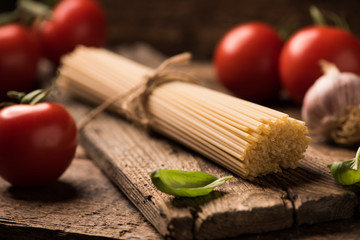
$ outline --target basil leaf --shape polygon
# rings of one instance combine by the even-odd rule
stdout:
[[[360,170],[355,170],[349,167],[349,165],[354,161],[352,160],[347,160],[349,161],[341,162],[335,162],[329,165],[330,170],[335,180],[339,183],[343,185],[351,185],[360,182]]]
[[[228,180],[232,178],[232,176],[222,177],[224,178],[218,178],[209,174],[203,172],[197,171],[190,172],[178,170],[156,169],[151,174],[151,178],[152,182],[156,187],[159,190],[165,193],[179,197],[194,197],[206,195],[210,193],[214,188],[220,186]]]
[[[335,162],[329,165],[328,166],[335,180],[339,183],[343,185],[351,185],[360,182],[359,157],[360,159],[360,148],[359,148],[354,159],[349,160],[340,162]]]

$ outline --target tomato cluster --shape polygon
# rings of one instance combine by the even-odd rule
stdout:
[[[68,167],[74,157],[77,146],[77,130],[75,122],[71,115],[63,106],[53,102],[39,103],[51,92],[52,88],[47,91],[35,90],[26,95],[22,93],[35,89],[39,59],[44,57],[50,60],[56,66],[59,62],[62,55],[71,51],[79,44],[89,46],[101,46],[105,43],[106,27],[105,15],[101,7],[93,0],[60,0],[52,10],[50,18],[35,20],[28,26],[17,21],[0,25],[0,101],[9,100],[7,93],[12,90],[16,90],[11,94],[18,100],[19,104],[1,104],[0,115],[0,176],[14,186],[29,187],[35,187],[45,185],[57,180]],[[28,3],[33,0],[21,1]]]
[[[18,21],[0,25],[0,100],[7,99],[6,94],[9,90],[26,91],[33,89],[36,84],[37,71],[40,58],[44,57],[48,59],[56,65],[59,61],[62,55],[71,51],[79,44],[89,46],[101,46],[105,43],[106,37],[106,20],[104,12],[100,5],[94,0],[61,0],[51,10],[51,15],[44,18],[38,18],[34,15],[34,21],[27,25]]]
[[[296,32],[285,41],[280,38],[273,27],[263,22],[249,22],[235,27],[226,34],[217,45],[214,55],[214,63],[219,81],[238,97],[257,102],[262,102],[273,99],[278,96],[280,90],[284,89],[295,103],[302,104],[303,98],[310,86],[322,75],[319,60],[323,59],[333,63],[341,70],[360,74],[360,44],[357,38],[349,32],[333,26],[326,26],[314,25],[302,28]]]

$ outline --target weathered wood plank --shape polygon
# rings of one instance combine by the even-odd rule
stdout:
[[[355,193],[335,183],[327,167],[327,165],[334,161],[334,159],[319,152],[312,147],[310,147],[306,152],[305,157],[300,163],[300,165],[297,169],[285,171],[281,174],[273,175],[271,176],[279,186],[286,191],[287,191],[289,199],[293,202],[295,213],[296,224],[300,225],[305,224],[311,224],[338,219],[344,219],[349,218],[355,213],[357,202],[357,198]]]
[[[88,154],[97,164],[125,194],[162,235],[178,239],[188,239],[192,238],[205,239],[231,237],[241,234],[264,232],[287,228],[295,224],[309,224],[351,217],[354,213],[357,202],[355,193],[335,184],[325,165],[334,160],[312,148],[307,151],[305,158],[296,170],[285,171],[281,174],[271,175],[258,179],[253,183],[237,178],[224,185],[209,196],[190,199],[174,198],[161,193],[154,188],[149,177],[151,171],[156,168],[178,169],[185,170],[201,170],[220,177],[230,173],[195,153],[161,136],[155,135],[149,135],[131,124],[112,114],[103,113],[91,122],[81,134],[81,139]],[[72,101],[68,108],[74,112],[78,112],[89,107]]]
[[[296,223],[300,225],[306,223],[315,223],[323,221],[322,218],[318,219],[313,217],[313,213],[329,220],[350,217],[354,212],[354,208],[357,203],[356,194],[359,190],[358,188],[345,188],[335,183],[327,167],[327,165],[334,161],[340,161],[349,159],[354,157],[355,149],[349,149],[323,144],[313,142],[312,145],[305,154],[305,159],[301,161],[299,168],[295,171],[290,170],[284,173],[268,177],[276,179],[269,182],[279,183],[279,188],[284,189],[287,193],[289,198],[292,199],[297,214],[295,219]],[[213,66],[205,63],[201,64],[197,63],[185,68],[202,79],[202,84],[208,87],[230,94],[216,81]],[[300,106],[291,106],[291,103],[276,103],[271,106],[280,111],[286,112],[293,118],[301,119]],[[312,210],[313,204],[323,206]],[[334,193],[338,197],[334,199],[331,197]],[[301,201],[304,197],[306,201]],[[277,180],[280,177],[282,181]]]
[[[149,176],[152,170],[156,168],[179,169],[192,171],[201,170],[220,177],[231,174],[220,167],[199,156],[195,153],[161,136],[147,134],[133,125],[110,114],[102,114],[92,121],[84,130],[81,135],[83,145],[89,155],[96,163],[122,190],[134,204],[155,227],[162,235],[180,239],[229,237],[241,234],[261,232],[281,229],[291,226],[293,219],[291,202],[285,198],[286,192],[278,188],[257,185],[238,178],[236,178],[213,193],[205,197],[180,199],[169,196],[158,191],[152,184]],[[66,105],[72,112],[80,112],[76,109],[84,107],[73,102]]]
[[[201,170],[217,176],[224,176],[230,173],[190,150],[179,145],[161,136],[148,134],[116,116],[104,113],[89,124],[81,134],[81,138],[87,152],[96,163],[125,194],[162,235],[180,239],[188,239],[192,238],[205,239],[231,237],[241,234],[263,232],[287,228],[294,225],[310,224],[337,219],[350,218],[353,214],[357,203],[356,194],[335,184],[326,167],[334,159],[312,148],[307,151],[305,158],[298,169],[285,171],[281,174],[271,175],[258,179],[253,183],[237,178],[226,184],[208,196],[190,199],[174,198],[161,193],[153,187],[149,177],[151,171],[156,168],[161,168],[191,170]],[[184,67],[186,72],[190,72],[199,78],[205,86],[226,92],[214,79],[214,72],[210,64],[193,64],[189,67]],[[154,67],[159,64],[163,56],[151,57],[148,46],[139,45],[143,47],[125,53],[128,57],[136,59],[144,64],[150,64]],[[78,119],[90,108],[85,104],[70,101],[67,105]],[[290,111],[289,115],[299,118],[299,111]]]
[[[161,237],[115,186],[113,186],[110,182],[92,162],[86,159],[75,159],[69,168],[57,183],[41,188],[31,189],[15,188],[0,178],[0,239],[7,240],[25,239],[29,240],[68,239],[98,239],[132,239],[136,238],[143,239],[161,239]]]

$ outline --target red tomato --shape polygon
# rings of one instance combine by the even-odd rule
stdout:
[[[62,0],[55,7],[53,11],[52,19],[34,26],[39,34],[39,38],[43,48],[43,55],[57,64],[63,54],[70,52],[78,45],[94,46],[97,47],[104,45],[106,38],[106,21],[103,9],[93,0]]]
[[[327,26],[310,26],[299,31],[289,38],[281,53],[279,66],[280,70],[282,84],[289,94],[292,99],[297,103],[301,104],[304,96],[309,88],[322,74],[319,64],[319,60],[324,59],[333,63],[342,71],[348,71],[360,74],[360,44],[356,37],[349,33],[338,28]]]
[[[275,30],[270,26],[264,23],[258,22],[251,22],[237,26],[228,32],[221,40],[218,44],[215,51],[214,58],[215,67],[219,80],[224,86],[238,97],[253,101],[263,101],[268,100],[277,96],[281,86],[278,74],[278,60],[283,43]]]
[[[11,90],[22,91],[27,91],[33,88],[36,84],[37,64],[40,56],[39,49],[35,36],[23,26],[19,24],[9,24],[0,26],[0,100],[6,100],[6,93]]]
[[[30,187],[44,185],[55,181],[67,168],[71,162],[74,156],[77,144],[77,130],[73,119],[66,109],[57,103],[40,103],[33,105],[25,105],[23,104],[6,107],[0,111],[0,176],[15,186]]]

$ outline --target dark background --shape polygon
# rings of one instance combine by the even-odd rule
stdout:
[[[360,0],[286,0],[254,0],[250,1],[238,0],[98,0],[106,12],[109,26],[108,33],[108,45],[131,44],[139,41],[148,43],[167,55],[171,55],[186,51],[192,52],[193,56],[198,59],[211,59],[215,45],[226,32],[238,24],[248,21],[263,21],[272,25],[281,31],[285,30],[288,34],[295,30],[312,23],[309,11],[310,5],[315,5],[322,11],[329,11],[344,17],[350,26],[352,31],[356,36],[360,37]],[[16,0],[0,0],[0,11],[16,6]],[[56,0],[41,0],[44,1],[53,2]]]
[[[147,42],[167,55],[171,55],[185,51],[191,51],[196,59],[211,59],[214,47],[221,37],[232,27],[243,22],[255,20],[265,21],[280,29],[294,29],[313,23],[309,14],[309,7],[314,4],[321,10],[331,11],[345,17],[354,33],[360,37],[360,0],[322,0],[306,1],[284,0],[255,0],[249,1],[231,0],[128,0],[99,0],[107,13],[109,25],[108,45],[123,44],[129,44],[139,41]]]

